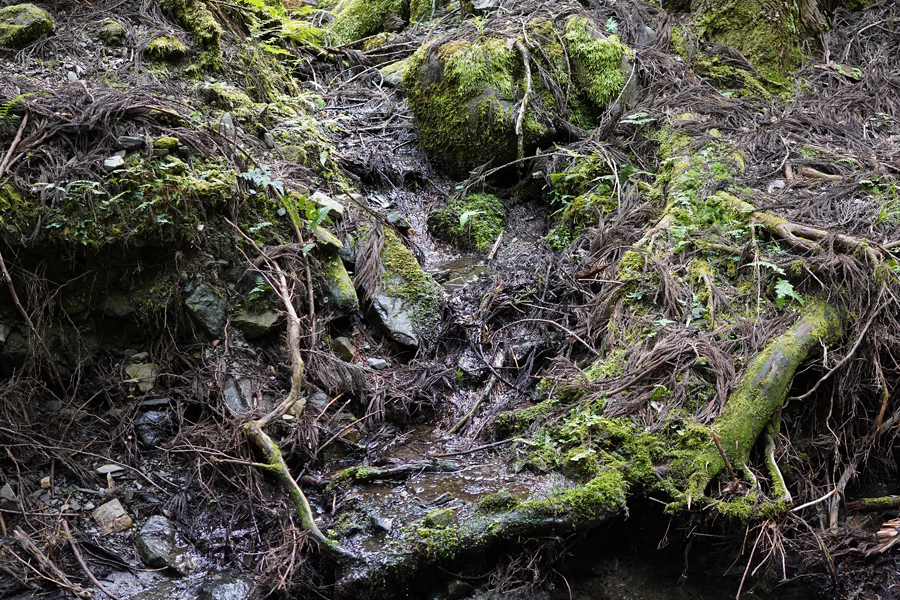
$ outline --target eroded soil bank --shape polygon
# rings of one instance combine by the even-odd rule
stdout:
[[[710,599],[759,596],[778,599],[898,597],[896,462],[898,320],[900,32],[891,2],[539,2],[171,0],[13,3],[0,7],[0,268],[0,598],[173,598]]]

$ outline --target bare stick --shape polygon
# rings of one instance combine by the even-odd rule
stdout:
[[[86,575],[97,588],[107,596],[113,600],[120,600],[119,598],[107,590],[93,574],[88,567],[84,558],[79,549],[77,544],[71,534],[68,524],[66,520],[62,520],[62,525],[71,548],[79,564]]]
[[[16,540],[21,547],[38,561],[42,571],[46,574],[55,578],[53,581],[68,589],[77,596],[83,598],[93,598],[93,591],[81,587],[71,582],[65,573],[64,573],[42,552],[28,535],[24,531],[19,528],[15,528],[13,533]]]
[[[448,435],[456,433],[459,429],[463,427],[474,414],[482,403],[490,395],[498,380],[493,374],[484,390],[479,396],[469,411],[448,431]]]
[[[531,61],[529,53],[522,43],[518,41],[514,44],[522,55],[526,79],[526,89],[515,124],[515,132],[517,136],[517,158],[520,159],[524,158],[524,137],[523,124],[529,98],[532,91],[532,78],[530,64]]]
[[[723,449],[720,441],[717,434],[715,432],[711,432],[716,446],[729,472],[732,481],[737,481],[737,478],[729,461],[726,454]]]
[[[15,149],[21,140],[25,127],[28,123],[29,115],[26,113],[23,117],[15,137],[13,140],[11,145],[0,164],[0,178],[2,178],[10,162],[11,157]]]
[[[488,256],[488,260],[492,260],[495,256],[496,253],[503,238],[503,231],[498,236]]]

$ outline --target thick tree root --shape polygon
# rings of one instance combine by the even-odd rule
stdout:
[[[837,311],[822,300],[814,299],[808,301],[799,321],[786,332],[772,341],[750,364],[738,387],[725,404],[722,415],[716,420],[713,429],[721,441],[724,453],[732,464],[742,466],[746,464],[752,446],[771,421],[779,415],[796,369],[819,344],[829,345],[838,341],[842,334],[841,320]],[[693,461],[693,470],[686,493],[688,500],[701,496],[709,483],[726,468],[725,460],[713,446]]]

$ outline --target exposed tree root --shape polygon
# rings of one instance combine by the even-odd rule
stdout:
[[[751,449],[759,436],[774,418],[779,416],[796,369],[819,344],[829,345],[838,341],[843,333],[840,316],[836,310],[821,300],[813,299],[808,301],[799,321],[786,332],[772,341],[749,365],[738,387],[725,404],[722,414],[712,428],[721,440],[724,453],[732,464],[742,467],[746,464]],[[715,447],[700,454],[693,462],[693,470],[686,493],[688,501],[701,495],[708,484],[726,468],[725,460]]]

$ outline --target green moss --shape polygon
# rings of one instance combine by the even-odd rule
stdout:
[[[520,503],[519,499],[507,490],[502,490],[488,495],[477,502],[477,511],[484,513],[493,513],[511,510],[517,507]]]
[[[803,57],[800,47],[802,40],[798,3],[773,5],[760,0],[706,0],[691,8],[694,16],[693,24],[699,35],[708,37],[718,42],[735,48],[745,56],[760,74],[776,85],[790,86],[790,76],[802,63]]]
[[[536,420],[548,414],[557,403],[555,399],[551,399],[528,407],[500,413],[495,419],[494,423],[498,429],[498,433],[502,436],[506,436],[523,432],[529,428]]]
[[[340,8],[329,28],[337,37],[340,43],[346,43],[361,39],[378,33],[383,30],[385,22],[390,14],[403,16],[403,0],[348,0]]]
[[[433,528],[423,527],[416,530],[419,538],[418,544],[422,551],[429,560],[446,560],[455,557],[459,550],[460,542],[462,538],[460,532],[457,528]]]
[[[595,477],[585,484],[574,488],[557,491],[542,499],[530,499],[520,504],[520,510],[527,511],[546,516],[563,517],[573,521],[586,523],[603,519],[624,510],[626,502],[626,495],[629,487],[622,474],[618,469],[608,469]]]
[[[202,84],[197,87],[197,92],[204,101],[223,110],[231,110],[231,111],[252,105],[253,101],[246,93],[228,84],[219,82],[211,84]],[[262,108],[261,104],[256,108]]]
[[[156,149],[163,149],[173,151],[177,149],[179,143],[179,139],[175,137],[169,136],[163,136],[153,140],[153,147]]]
[[[616,98],[623,88],[628,75],[622,71],[621,65],[623,56],[631,57],[632,51],[620,42],[616,36],[604,37],[585,17],[572,17],[567,21],[564,41],[575,64],[575,73],[581,92],[598,107],[604,107]]]
[[[342,313],[351,315],[356,313],[360,307],[357,294],[350,277],[341,259],[336,253],[322,258],[324,275],[326,280],[327,292],[331,305]]]
[[[418,318],[423,322],[432,322],[437,317],[442,301],[442,289],[429,274],[424,272],[412,252],[400,241],[392,230],[384,229],[385,238],[381,254],[381,260],[385,270],[382,279],[382,284],[386,293],[415,305]]]
[[[156,60],[170,62],[175,62],[181,60],[187,52],[187,48],[179,39],[169,36],[162,36],[153,40],[146,46],[145,51],[151,59]]]
[[[598,474],[601,470],[601,462],[594,450],[583,446],[579,446],[570,450],[563,458],[561,462],[561,472],[568,477],[577,481],[584,482],[588,481]]]
[[[424,518],[423,523],[426,528],[447,528],[456,524],[456,515],[454,510],[450,508],[444,508],[442,509],[437,509],[430,512]]]
[[[220,45],[222,29],[212,13],[201,0],[159,0],[159,6],[165,11],[172,14],[183,27],[192,33],[202,49],[196,65],[200,70],[215,71],[222,67],[222,51]]]
[[[472,194],[464,199],[452,201],[447,207],[435,210],[429,213],[427,220],[429,231],[434,237],[452,242],[463,248],[473,247],[482,252],[489,251],[503,230],[503,223],[506,213],[506,207],[497,197],[489,194]]]
[[[428,21],[442,9],[451,4],[451,0],[410,0],[410,22],[423,22]]]
[[[47,36],[53,32],[54,24],[51,15],[47,11],[29,3],[25,3],[6,7],[0,10],[0,46],[12,48],[18,48],[25,45],[34,40]]]
[[[589,368],[585,370],[585,375],[588,380],[594,382],[618,376],[625,372],[625,368],[629,354],[627,350],[623,348],[619,348],[608,352],[604,358],[596,360]]]
[[[120,46],[124,43],[127,33],[124,26],[120,23],[116,21],[108,21],[102,25],[99,31],[99,36],[102,41],[111,46]]]
[[[499,165],[515,158],[517,150],[512,99],[523,71],[516,50],[510,49],[503,38],[482,38],[476,42],[462,41],[438,41],[427,44],[417,50],[412,56],[404,78],[404,85],[418,124],[420,140],[434,162],[455,177],[466,177],[470,169],[492,160]],[[525,145],[530,145],[536,140],[528,139]]]

